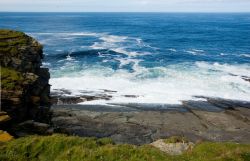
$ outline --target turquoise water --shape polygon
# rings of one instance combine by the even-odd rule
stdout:
[[[169,103],[179,103],[183,100],[198,99],[193,96],[202,96],[217,97],[250,101],[250,83],[242,79],[242,76],[250,77],[250,13],[239,14],[171,13],[0,13],[0,28],[9,28],[23,31],[39,40],[44,46],[45,59],[44,66],[50,68],[52,89],[59,89],[63,88],[71,90],[74,95],[78,95],[83,91],[93,91],[97,93],[103,93],[105,89],[117,91],[116,93],[112,93],[113,99],[109,101],[101,101],[101,103],[113,102]],[[123,95],[136,95],[138,98],[128,98]]]

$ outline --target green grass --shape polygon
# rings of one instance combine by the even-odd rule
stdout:
[[[12,38],[16,38],[23,37],[26,35],[22,32],[16,31],[5,29],[0,29],[0,40]]]
[[[24,79],[21,73],[16,71],[15,70],[3,67],[0,67],[1,79],[1,88],[6,90],[10,90],[19,89],[22,84],[24,80]]]
[[[20,56],[20,49],[22,49],[26,47],[31,45],[32,41],[32,38],[25,34],[25,33],[18,31],[9,30],[5,29],[0,29],[0,56],[2,56],[2,58],[5,54],[9,54],[7,55],[10,56],[16,57]],[[43,48],[41,47],[43,46],[38,43],[36,44],[38,48]]]
[[[28,36],[27,36],[22,32],[8,30],[0,29],[0,53],[7,53],[12,55],[16,55],[18,52],[18,46],[25,45],[27,44],[29,40]]]
[[[65,160],[74,161],[169,161],[209,161],[213,160],[220,161],[228,161],[232,160],[241,161],[250,161],[250,145],[246,145],[231,143],[216,143],[206,142],[196,145],[192,151],[178,156],[170,156],[149,145],[140,146],[128,145],[124,144],[120,145],[116,145],[109,139],[83,138],[56,134],[58,135],[46,136],[31,136],[17,139],[5,144],[0,145],[0,160],[9,161],[28,161],[26,160],[35,161],[67,161]]]

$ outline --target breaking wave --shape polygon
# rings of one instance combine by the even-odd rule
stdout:
[[[144,42],[142,38],[118,35],[114,35],[107,33],[75,32],[77,33],[29,33],[33,36],[37,37],[41,42],[45,44],[45,52],[50,54],[46,56],[45,62],[43,65],[49,67],[52,74],[50,82],[52,86],[52,90],[59,89],[64,89],[71,90],[73,95],[79,95],[81,90],[86,90],[99,92],[103,89],[111,90],[116,92],[111,94],[113,99],[101,101],[105,103],[155,103],[178,104],[185,100],[196,100],[196,96],[218,97],[228,99],[233,99],[250,101],[250,83],[241,78],[244,77],[250,77],[250,66],[247,64],[231,64],[216,62],[199,61],[199,56],[207,56],[207,51],[200,49],[191,48],[185,49],[172,48],[170,47],[159,53],[159,48],[155,47],[151,44]],[[186,59],[181,61],[173,61],[175,57]],[[123,97],[126,95],[133,95],[137,97]],[[248,54],[242,54],[241,57],[248,57]],[[101,103],[98,101],[88,102],[89,103]],[[218,54],[222,56],[226,55],[220,52]]]

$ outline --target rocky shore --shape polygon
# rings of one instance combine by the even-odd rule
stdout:
[[[52,122],[56,130],[56,131],[73,135],[89,137],[96,137],[100,138],[105,137],[109,137],[117,143],[127,143],[139,145],[150,143],[159,139],[177,135],[178,136],[184,136],[194,142],[203,140],[224,142],[225,141],[229,141],[241,143],[250,143],[250,102],[235,101],[216,98],[203,98],[207,101],[186,101],[181,104],[183,105],[158,105],[136,104],[97,105],[79,105],[67,104],[53,105],[52,108],[53,113]]]

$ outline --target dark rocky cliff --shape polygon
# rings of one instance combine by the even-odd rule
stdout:
[[[42,45],[32,38],[21,32],[6,30],[0,30],[0,51],[1,73],[1,111],[5,111],[11,118],[11,124],[16,124],[28,120],[33,120],[41,122],[48,122],[50,118],[49,112],[50,102],[50,86],[48,82],[50,77],[48,69],[41,67],[42,63],[43,55],[43,49]]]

